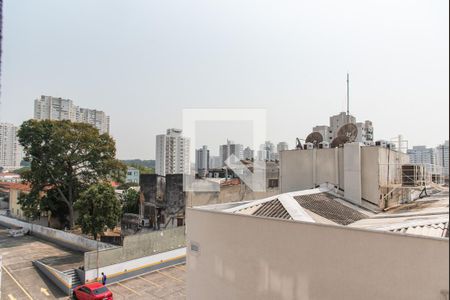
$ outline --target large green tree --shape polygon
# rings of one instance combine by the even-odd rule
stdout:
[[[100,183],[98,184],[94,184],[85,191],[80,194],[80,196],[74,205],[79,213],[79,216],[77,222],[81,227],[83,233],[93,235],[94,239],[97,239],[98,235],[102,234],[107,228],[113,229],[119,222],[121,215],[121,210],[120,203],[116,196],[113,187],[106,183]]]
[[[74,226],[74,210],[73,205],[80,195],[81,191],[88,189],[91,185],[101,182],[123,179],[126,167],[115,158],[116,152],[114,140],[107,134],[99,134],[99,130],[88,124],[70,122],[72,121],[30,120],[22,124],[18,132],[19,142],[24,147],[25,161],[30,162],[30,170],[23,174],[24,181],[31,183],[32,191],[26,196],[21,198],[19,202],[24,210],[28,217],[37,217],[41,211],[49,210],[62,220],[66,220],[70,228]]]
[[[133,188],[129,188],[122,193],[121,197],[123,204],[123,213],[129,213],[138,214],[139,212],[139,205],[140,193],[134,189]]]

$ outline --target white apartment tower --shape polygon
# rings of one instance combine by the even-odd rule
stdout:
[[[6,123],[0,123],[0,167],[7,169],[16,169],[20,167],[20,163],[22,158],[22,148],[19,143],[17,135],[18,128],[12,124]]]
[[[73,122],[80,122],[90,124],[97,128],[102,133],[109,133],[110,118],[102,111],[95,110],[93,109],[81,108],[75,105],[72,100],[59,98],[50,96],[42,96],[34,101],[34,119],[41,120],[69,120]]]
[[[437,164],[437,156],[436,149],[434,148],[428,148],[425,146],[413,146],[413,148],[407,150],[407,154],[409,155],[410,161],[411,163],[416,164],[430,164],[432,165]]]
[[[182,129],[168,129],[166,134],[158,135],[156,137],[156,166],[155,170],[158,175],[164,176],[167,174],[190,174],[190,139],[182,136]]]

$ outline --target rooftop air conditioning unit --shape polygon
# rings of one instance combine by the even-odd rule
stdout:
[[[373,141],[365,141],[364,144],[366,146],[375,146],[375,142]]]
[[[381,147],[387,148],[388,142],[384,140],[379,140],[375,142],[375,145]]]
[[[305,143],[304,149],[309,150],[315,149],[314,148],[314,144],[312,143]]]
[[[396,145],[393,143],[388,143],[387,145],[387,149],[388,148],[392,150],[396,150]]]
[[[319,149],[326,149],[330,148],[330,143],[325,141],[321,142],[319,144]]]

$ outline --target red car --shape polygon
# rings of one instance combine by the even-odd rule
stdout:
[[[74,289],[73,292],[74,299],[81,300],[113,300],[113,295],[111,291],[101,284],[97,282],[93,282],[95,283],[91,283],[79,286]]]

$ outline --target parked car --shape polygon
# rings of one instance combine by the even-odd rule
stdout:
[[[111,291],[105,286],[97,282],[93,283],[91,283],[82,285],[77,287],[73,290],[73,295],[74,299],[81,300],[113,300],[113,295]]]

